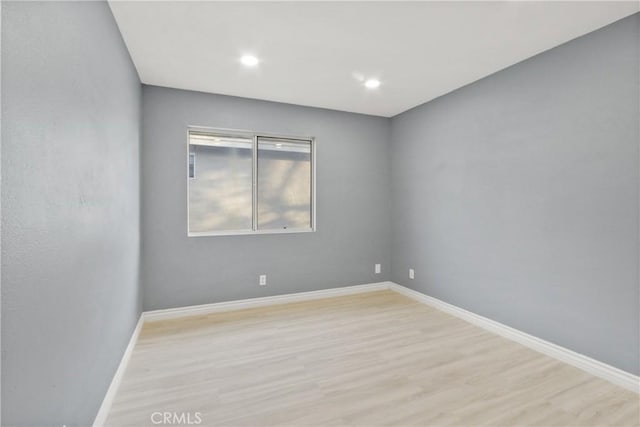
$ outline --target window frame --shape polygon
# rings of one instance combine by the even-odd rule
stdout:
[[[316,174],[316,146],[315,137],[286,135],[235,129],[200,126],[187,126],[186,137],[186,195],[187,213],[186,224],[188,237],[206,237],[275,234],[311,233],[317,231],[316,218],[316,189],[317,185]],[[194,178],[189,177],[190,163],[190,132],[197,132],[229,137],[236,137],[251,138],[252,142],[252,228],[248,230],[229,230],[198,232],[190,232],[190,196],[189,187],[190,183]],[[311,228],[269,229],[258,230],[258,206],[257,202],[258,194],[258,138],[272,138],[277,139],[310,142],[311,174],[310,214]]]

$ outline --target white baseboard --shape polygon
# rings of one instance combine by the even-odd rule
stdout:
[[[391,282],[380,282],[375,283],[297,293],[255,298],[199,305],[168,309],[149,311],[143,313],[145,322],[163,320],[181,317],[244,309],[318,299],[349,295],[354,294],[389,289],[392,284]]]
[[[144,320],[143,312],[140,316],[119,364],[105,396],[93,423],[93,427],[103,427],[117,391],[122,379],[130,358],[143,326]]]
[[[589,373],[640,394],[640,377],[560,346],[484,317],[437,299],[395,283],[391,283],[390,289],[406,296],[467,321],[484,329],[519,343],[539,352],[557,359]]]

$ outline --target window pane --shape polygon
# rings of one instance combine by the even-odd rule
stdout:
[[[257,188],[258,210],[258,229],[308,229],[312,228],[311,219],[311,183],[312,179],[311,160],[311,145],[310,141],[283,139],[265,138],[259,137],[258,142],[258,184]]]
[[[235,230],[251,230],[252,226],[252,138],[225,137],[194,132],[190,132],[189,173],[189,232],[211,232]]]

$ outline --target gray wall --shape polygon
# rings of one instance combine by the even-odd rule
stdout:
[[[140,83],[106,2],[3,2],[2,13],[2,420],[2,425],[47,426],[91,425],[142,309],[139,285],[139,153]]]
[[[389,119],[369,116],[143,85],[142,206],[143,223],[142,266],[145,310],[157,309],[336,287],[388,280],[390,270],[389,141]],[[210,237],[187,237],[187,129],[189,125],[242,129],[288,135],[315,136],[317,145],[317,233]],[[258,274],[268,274],[268,284],[265,288],[258,285]],[[374,263],[382,263],[382,274],[374,275]]]
[[[640,373],[638,184],[639,180],[639,14],[551,50],[393,118],[392,123],[392,196],[393,213],[392,276],[394,281],[636,374]],[[416,268],[416,280],[408,280],[408,267]]]

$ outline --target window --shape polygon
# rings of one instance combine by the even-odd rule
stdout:
[[[280,137],[240,132],[190,129],[189,133],[188,172],[188,234],[192,236],[313,231],[315,227],[314,212],[314,143],[313,138]]]

